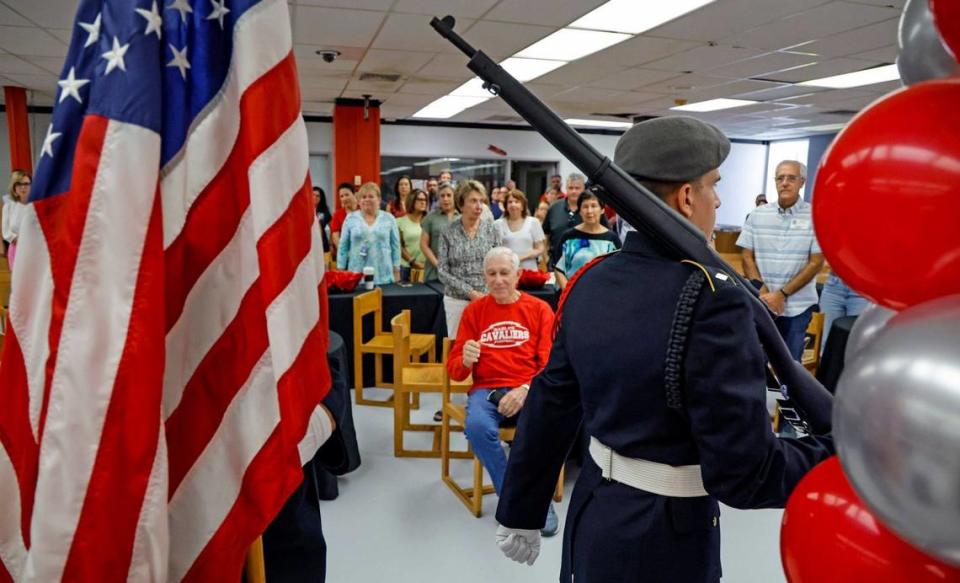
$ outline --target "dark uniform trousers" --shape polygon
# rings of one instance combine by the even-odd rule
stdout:
[[[751,299],[724,274],[709,267],[703,275],[700,267],[669,259],[665,250],[643,232],[630,232],[621,251],[591,267],[570,290],[558,319],[560,325],[546,368],[534,379],[518,425],[496,514],[501,525],[531,530],[542,527],[556,477],[582,422],[585,432],[621,455],[674,466],[699,465],[707,496],[691,498],[663,497],[603,478],[591,458],[586,458],[566,519],[561,582],[697,583],[716,582],[720,576],[719,501],[736,508],[782,508],[796,484],[810,468],[834,453],[831,437],[776,438],[766,406],[765,358],[752,319]],[[693,297],[688,329],[682,337],[672,333],[679,298],[693,277],[701,277],[702,291]],[[682,361],[670,368],[681,392],[667,399],[668,346],[682,340]]]

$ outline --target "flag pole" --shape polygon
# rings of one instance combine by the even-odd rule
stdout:
[[[246,579],[247,583],[266,583],[264,552],[262,537],[258,537],[251,546],[247,554],[245,567]]]

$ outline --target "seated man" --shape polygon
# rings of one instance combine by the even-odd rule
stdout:
[[[477,457],[490,474],[496,493],[500,494],[507,460],[499,439],[499,426],[504,420],[515,417],[523,406],[532,378],[545,366],[552,342],[553,312],[546,302],[517,290],[519,259],[515,252],[505,247],[495,247],[485,254],[483,269],[488,294],[471,302],[463,312],[455,342],[448,359],[448,370],[453,380],[462,380],[472,373],[474,385],[469,392],[465,433]],[[545,537],[557,534],[558,520],[551,504],[542,532]]]

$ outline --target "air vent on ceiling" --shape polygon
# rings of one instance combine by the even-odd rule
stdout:
[[[855,110],[837,109],[839,110],[833,110],[822,112],[822,115],[834,115],[851,116],[857,114],[859,111]]]
[[[365,72],[360,74],[359,79],[361,81],[366,81],[386,83],[394,83],[400,80],[401,76],[400,74],[369,73]]]
[[[522,118],[516,116],[508,115],[498,114],[486,117],[483,121],[489,122],[504,123],[520,123],[524,121]]]

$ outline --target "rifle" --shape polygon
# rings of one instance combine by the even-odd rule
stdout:
[[[757,289],[734,270],[709,246],[703,233],[610,160],[598,152],[544,103],[482,51],[475,49],[454,31],[455,20],[451,15],[441,19],[433,18],[430,26],[470,58],[467,67],[484,82],[483,87],[493,94],[499,96],[561,153],[587,176],[593,191],[636,229],[644,231],[667,247],[679,259],[690,259],[703,264],[721,268],[734,278],[752,299],[751,306],[758,335],[769,361],[771,372],[785,399],[780,408],[784,418],[809,433],[824,434],[831,432],[832,395],[799,363],[794,360],[777,329],[769,309],[759,298]]]

